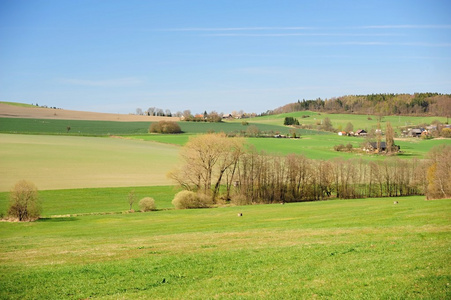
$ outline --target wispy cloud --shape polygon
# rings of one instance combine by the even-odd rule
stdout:
[[[365,26],[357,27],[355,28],[368,29],[451,29],[451,25],[447,24],[443,25],[415,25],[411,24],[411,25],[406,24],[404,25],[377,25]]]
[[[192,31],[196,32],[215,31],[219,32],[224,31],[263,31],[286,30],[308,30],[321,29],[317,27],[215,27],[211,28],[197,27],[187,27],[185,28],[174,28],[158,29],[158,31]]]
[[[372,37],[381,36],[379,37],[388,36],[404,36],[400,34],[386,33],[367,34],[369,33],[213,33],[211,34],[203,34],[203,36],[207,36],[230,37],[286,37],[295,36],[318,37],[322,37],[320,36],[329,37],[342,37],[346,36],[351,37]]]
[[[153,29],[156,31],[193,32],[235,32],[246,31],[250,32],[271,31],[310,31],[325,30],[329,31],[332,30],[337,31],[353,29],[451,29],[451,24],[440,24],[442,25],[434,24],[403,24],[399,25],[386,24],[382,25],[369,25],[365,26],[345,27],[323,27],[301,26],[272,27],[195,27],[175,28],[171,28]]]
[[[122,87],[135,86],[140,85],[143,81],[138,78],[131,77],[129,78],[110,79],[102,80],[88,80],[84,79],[64,78],[58,79],[59,82],[66,84],[83,86],[98,87]]]
[[[369,42],[363,41],[346,41],[342,42],[311,42],[303,43],[304,45],[317,46],[374,46],[405,46],[409,47],[413,46],[420,47],[451,47],[451,43],[437,43],[415,42],[385,42],[367,41]]]

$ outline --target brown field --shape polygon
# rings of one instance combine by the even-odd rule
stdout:
[[[56,109],[36,107],[26,107],[11,105],[0,103],[0,117],[21,118],[51,119],[76,120],[88,120],[111,121],[134,122],[145,121],[150,122],[165,120],[171,120],[178,121],[180,118],[172,117],[165,117],[147,116],[127,114],[122,114],[102,113],[78,111],[60,109]]]

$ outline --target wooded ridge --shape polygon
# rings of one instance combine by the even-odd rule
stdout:
[[[267,111],[265,114],[277,114],[308,110],[332,113],[348,113],[378,115],[424,115],[443,116],[447,117],[451,115],[451,94],[429,93],[416,93],[414,94],[382,94],[360,95],[349,95],[328,99],[324,99],[318,98],[314,100],[299,100],[294,103],[290,103],[275,109]]]

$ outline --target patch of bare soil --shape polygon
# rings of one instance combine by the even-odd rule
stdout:
[[[149,116],[126,114],[118,114],[104,113],[88,112],[58,109],[35,107],[22,107],[0,103],[0,117],[19,118],[51,119],[72,120],[87,120],[110,121],[133,122],[154,122],[164,120],[179,121],[179,118],[175,117],[165,117]]]

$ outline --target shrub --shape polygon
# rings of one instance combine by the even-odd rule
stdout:
[[[38,197],[38,192],[36,186],[31,182],[25,180],[21,180],[15,184],[10,194],[10,204],[8,214],[11,217],[17,218],[21,221],[25,221],[37,219],[39,218],[41,212],[41,208],[40,203]]]
[[[160,121],[156,123],[153,123],[150,125],[149,132],[154,133],[165,133],[169,134],[176,133],[181,133],[182,131],[180,127],[176,122],[170,121]]]
[[[181,209],[204,208],[208,208],[211,203],[211,199],[210,199],[205,195],[201,195],[191,191],[186,191],[186,190],[180,192],[176,194],[172,202],[176,209]]]
[[[345,146],[342,144],[338,144],[340,145],[335,145],[334,148],[335,151],[341,151],[345,149]]]
[[[144,197],[146,198],[142,198],[139,202],[139,206],[141,211],[144,212],[156,210],[155,202],[153,198],[149,197]]]
[[[246,196],[241,194],[237,194],[233,196],[232,195],[231,202],[234,205],[240,206],[243,205],[247,205],[251,203],[246,197]]]
[[[451,129],[449,128],[443,128],[441,132],[442,136],[448,138],[450,138],[451,136]]]

